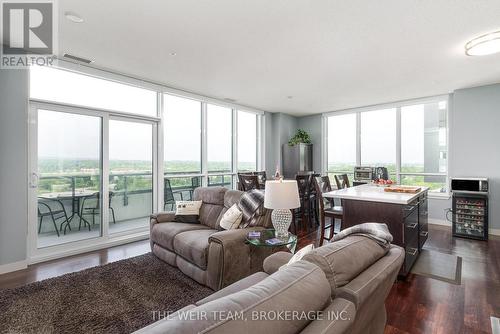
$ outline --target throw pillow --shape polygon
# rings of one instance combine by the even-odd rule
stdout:
[[[286,264],[280,267],[280,269],[284,267],[300,260],[306,255],[314,250],[314,245],[312,244],[310,244],[304,247],[294,254]]]
[[[202,204],[202,201],[176,201],[176,208],[175,221],[185,223],[199,223],[199,214],[200,208]]]
[[[221,228],[225,229],[226,230],[235,229],[239,228],[239,226],[242,220],[243,216],[242,212],[238,208],[237,204],[233,204],[224,214],[221,219],[219,225],[220,223]]]

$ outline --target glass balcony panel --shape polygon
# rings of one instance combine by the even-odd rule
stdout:
[[[208,178],[208,186],[211,187],[221,186],[229,189],[233,189],[233,176],[230,174],[226,175],[209,175]]]

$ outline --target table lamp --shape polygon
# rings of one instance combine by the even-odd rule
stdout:
[[[273,209],[271,217],[273,226],[276,232],[276,237],[288,237],[288,230],[292,221],[292,213],[290,209],[298,208],[300,205],[299,195],[297,182],[294,180],[275,180],[273,181],[266,181],[265,186],[265,192],[264,207],[268,209]]]

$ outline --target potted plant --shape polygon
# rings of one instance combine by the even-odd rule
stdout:
[[[305,130],[299,129],[298,129],[296,134],[288,141],[288,145],[290,146],[294,146],[301,143],[307,144],[311,144],[311,139],[309,135]]]

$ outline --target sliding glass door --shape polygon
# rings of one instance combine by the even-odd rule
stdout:
[[[131,236],[142,233],[146,233],[149,225],[149,217],[156,207],[156,162],[157,121],[110,115],[103,111],[39,102],[32,104],[31,113],[32,125],[30,130],[32,159],[31,193],[32,197],[31,255],[64,253],[79,248],[107,242],[110,238]]]
[[[110,119],[109,124],[109,190],[108,194],[109,208],[109,233],[112,234],[125,232],[147,227],[149,223],[149,217],[153,209],[153,124],[148,122],[141,122],[119,119]]]
[[[102,222],[100,212],[100,196],[102,184],[102,156],[101,152],[102,138],[102,118],[97,116],[75,114],[43,109],[37,109],[37,151],[38,183],[36,190],[37,246],[41,248],[98,237],[102,235]]]

